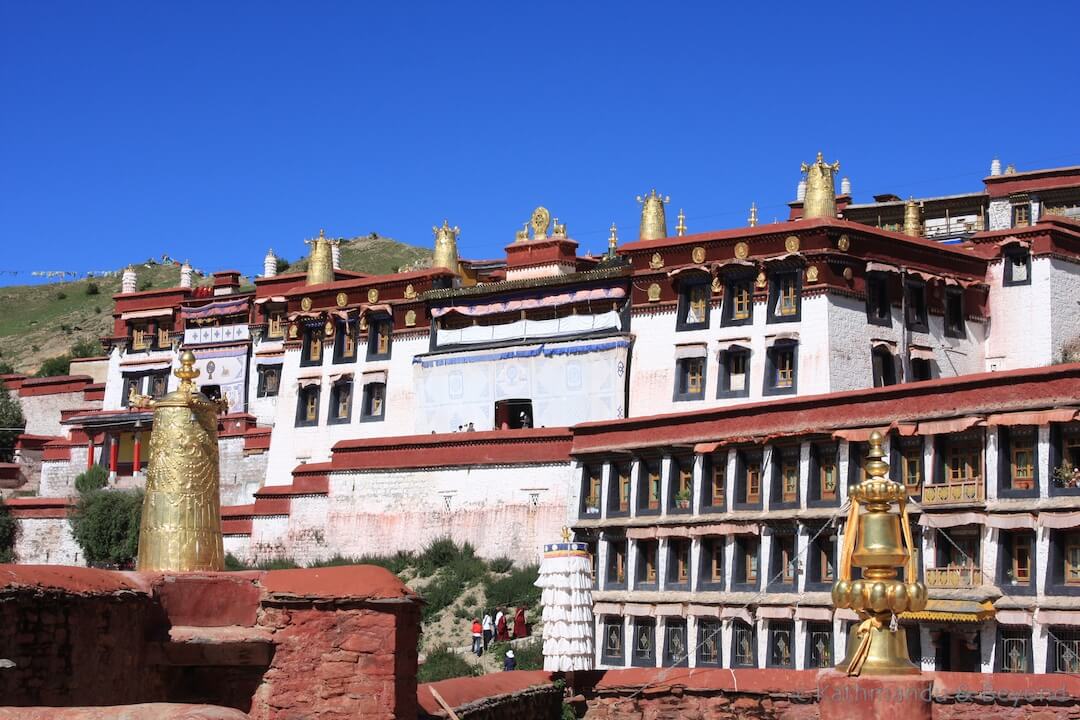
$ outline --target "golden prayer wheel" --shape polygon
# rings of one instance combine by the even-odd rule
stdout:
[[[177,390],[158,400],[141,397],[135,399],[135,406],[152,407],[154,411],[146,489],[141,518],[137,566],[138,571],[219,571],[224,569],[224,556],[220,514],[219,463],[217,434],[218,414],[224,409],[224,401],[213,401],[197,391],[192,380],[200,374],[194,367],[195,357],[189,350],[180,355],[181,367],[174,372],[181,381]]]
[[[654,188],[647,196],[637,196],[637,201],[642,204],[642,209],[639,236],[640,240],[660,239],[667,237],[665,205],[671,198],[658,195]]]
[[[926,587],[917,581],[909,517],[907,513],[907,489],[901,484],[887,478],[888,464],[883,461],[882,435],[876,431],[870,435],[866,480],[853,487],[849,492],[851,504],[840,561],[839,580],[833,585],[832,596],[835,607],[852,609],[860,616],[860,622],[856,630],[849,634],[847,656],[836,668],[851,675],[868,674],[916,674],[922,671],[909,660],[905,630],[897,624],[896,616],[903,612],[924,610],[927,598]],[[851,574],[852,565],[862,568],[862,578],[853,580]],[[897,567],[904,567],[905,579],[898,579]],[[893,503],[898,505],[898,513],[891,512]]]
[[[333,282],[335,278],[330,240],[325,237],[324,231],[320,230],[319,237],[308,242],[312,245],[306,280],[306,285],[315,285]]]

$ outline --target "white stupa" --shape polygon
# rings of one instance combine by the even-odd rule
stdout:
[[[594,665],[592,594],[592,559],[586,544],[575,542],[562,542],[545,545],[536,586],[542,588],[542,605],[544,670],[551,671],[591,670]]]

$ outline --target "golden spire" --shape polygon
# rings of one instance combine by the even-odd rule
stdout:
[[[685,215],[681,207],[678,216],[678,222],[676,228],[677,236],[681,237],[685,235],[687,228],[685,221]]]
[[[456,274],[459,272],[459,263],[456,245],[457,236],[461,232],[457,226],[451,228],[445,218],[441,228],[433,226],[434,240],[434,251],[432,263],[432,267],[442,267]]]
[[[325,236],[324,230],[320,229],[318,237],[314,239],[305,241],[312,246],[307,273],[306,285],[314,285],[332,282],[335,280],[330,242]]]
[[[637,196],[637,201],[642,204],[642,209],[639,239],[644,240],[658,239],[667,237],[666,221],[664,205],[670,201],[670,197],[662,197],[653,189],[647,197]]]
[[[756,205],[756,203],[752,202],[750,210],[750,214],[748,219],[748,223],[749,227],[756,227],[758,220],[758,215]]]
[[[801,163],[801,171],[807,174],[803,213],[803,218],[818,218],[822,217],[835,218],[836,212],[834,182],[834,175],[840,168],[839,162],[828,164],[824,162],[822,153],[818,151],[815,163],[809,165],[805,163]]]
[[[905,203],[903,233],[910,237],[919,237],[921,233],[920,207],[913,198],[909,196],[909,200]]]
[[[608,246],[607,257],[614,257],[616,254],[616,250],[618,241],[616,224],[613,222],[610,228],[610,232],[608,240]]]

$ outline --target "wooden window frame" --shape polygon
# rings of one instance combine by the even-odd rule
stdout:
[[[627,583],[627,561],[628,555],[627,542],[625,538],[612,539],[608,541],[608,562],[606,584],[608,587],[615,586],[625,587]],[[615,578],[612,577],[612,570],[615,570]]]
[[[1080,587],[1080,531],[1062,533],[1062,583],[1068,587]]]
[[[368,382],[363,385],[361,416],[360,418],[361,422],[371,422],[384,420],[386,408],[386,388],[387,386],[385,382]],[[375,412],[374,404],[378,402],[378,412]]]

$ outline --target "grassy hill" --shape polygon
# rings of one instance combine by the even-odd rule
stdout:
[[[0,363],[8,363],[17,371],[33,375],[47,358],[64,355],[75,342],[97,339],[112,332],[113,295],[119,292],[122,279],[118,276],[34,285],[0,286]],[[350,239],[342,243],[341,264],[344,269],[377,274],[397,272],[399,268],[426,265],[432,255],[429,249],[411,246],[383,237],[364,236]],[[179,282],[179,265],[135,264],[140,289],[175,287]],[[306,269],[307,257],[292,264],[290,271]],[[213,260],[203,258],[200,266],[207,270],[217,267]],[[209,283],[209,278],[195,278],[195,284]]]

